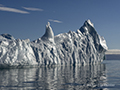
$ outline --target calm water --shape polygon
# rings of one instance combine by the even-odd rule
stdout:
[[[63,67],[59,66],[50,68],[33,68],[15,69],[4,69],[0,70],[0,90],[120,90],[120,60],[107,60],[102,63],[102,64],[90,66],[74,66],[76,67],[70,66],[65,66],[67,67],[61,66]]]

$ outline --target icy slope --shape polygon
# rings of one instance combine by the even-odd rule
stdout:
[[[11,35],[7,34],[2,34],[0,37],[0,67],[16,66],[29,65],[33,65],[37,64],[35,56],[33,51],[31,47],[31,43],[29,39],[27,40],[21,40],[19,39],[15,40]]]
[[[89,19],[88,21],[85,21],[84,25],[78,30],[75,32],[70,31],[67,33],[63,33],[58,35],[54,37],[53,33],[52,33],[52,29],[49,24],[48,26],[47,24],[46,29],[46,33],[48,33],[52,35],[48,35],[48,36],[45,34],[43,37],[36,40],[34,42],[33,41],[31,45],[35,53],[36,59],[38,63],[39,61],[39,65],[50,65],[54,64],[61,65],[73,65],[77,64],[81,65],[90,64],[94,64],[103,61],[104,56],[104,52],[108,49],[107,48],[105,40],[101,39],[101,35],[100,37],[94,28],[93,24],[92,24]],[[47,38],[47,40],[41,38],[43,38]],[[49,36],[53,36],[51,37],[47,37]],[[50,28],[51,30],[49,30]]]
[[[47,26],[46,24],[46,31],[44,35],[40,38],[32,42],[29,41],[31,40],[27,40],[13,39],[15,38],[8,34],[4,34],[0,35],[0,66],[15,66],[34,65],[44,66],[57,65],[71,65],[80,64],[78,65],[94,64],[100,62],[102,62],[104,57],[104,54],[107,49],[106,43],[104,39],[100,36],[98,34],[94,28],[94,25],[88,20],[89,21],[85,21],[84,25],[78,30],[76,32],[70,31],[67,33],[63,33],[56,36],[55,37],[51,27],[49,22]]]

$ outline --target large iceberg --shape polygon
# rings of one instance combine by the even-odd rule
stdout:
[[[43,66],[62,65],[78,65],[95,64],[103,61],[104,56],[106,51],[108,47],[107,47],[105,39],[98,34],[95,29],[93,24],[92,24],[90,20],[87,20],[81,28],[75,32],[73,31],[69,31],[68,33],[64,33],[54,36],[54,34],[51,27],[49,21],[48,24],[46,26],[46,31],[44,35],[40,38],[31,42],[29,39],[25,40],[16,39],[12,36],[8,34],[1,34],[0,37],[0,67],[9,67],[16,66],[14,67],[25,66]]]

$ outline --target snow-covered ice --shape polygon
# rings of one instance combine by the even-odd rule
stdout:
[[[64,33],[54,36],[54,34],[51,27],[49,21],[47,26],[46,24],[46,31],[44,35],[40,38],[31,42],[30,41],[29,39],[26,40],[14,39],[14,37],[8,34],[1,34],[0,37],[0,67],[5,67],[14,66],[18,67],[19,66],[42,66],[61,65],[78,65],[95,64],[99,62],[102,62],[104,57],[105,51],[106,51],[108,47],[107,47],[105,39],[98,34],[94,28],[94,26],[91,22],[90,20],[87,20],[80,29],[75,32],[73,31],[69,31],[68,33]]]

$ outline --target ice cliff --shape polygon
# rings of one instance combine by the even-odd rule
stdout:
[[[22,66],[42,66],[61,65],[74,65],[79,64],[77,65],[95,64],[103,61],[105,51],[107,50],[107,47],[105,39],[99,35],[98,34],[95,29],[93,24],[92,24],[90,20],[87,20],[81,28],[75,32],[73,31],[69,31],[68,33],[64,33],[54,36],[54,34],[51,27],[49,21],[47,26],[46,24],[46,31],[44,35],[40,38],[34,41],[30,42],[30,40],[28,39],[26,40],[14,39],[14,37],[8,34],[1,34],[0,37],[0,67],[4,67],[15,66],[17,67]]]

